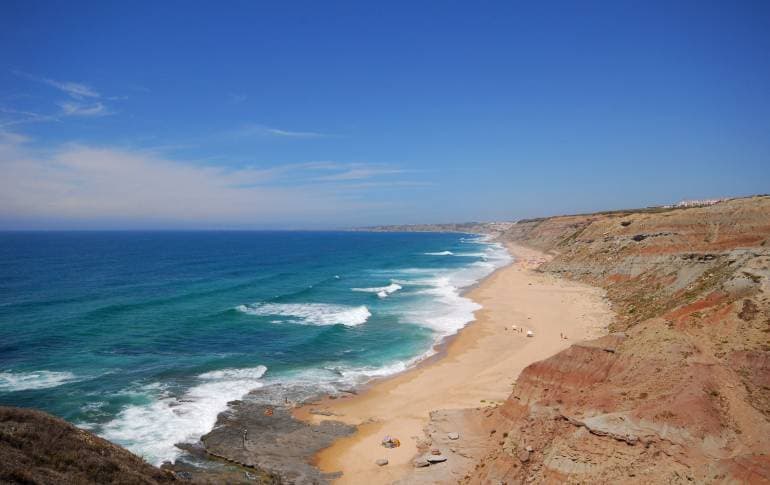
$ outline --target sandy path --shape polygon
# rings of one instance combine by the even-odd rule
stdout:
[[[508,397],[513,383],[524,367],[559,352],[575,342],[601,335],[611,319],[611,313],[600,289],[538,273],[529,269],[547,256],[531,249],[509,245],[509,250],[516,259],[513,264],[497,271],[466,295],[484,307],[476,313],[476,321],[464,329],[447,346],[443,355],[396,376],[376,382],[359,395],[345,399],[325,400],[321,403],[297,409],[295,414],[302,419],[318,422],[324,419],[335,419],[361,426],[353,436],[339,440],[316,456],[318,466],[325,472],[344,471],[337,484],[365,484],[389,483],[402,477],[412,469],[412,460],[417,452],[416,444],[431,410],[477,407],[483,401],[501,401]],[[403,446],[388,450],[379,444],[383,435],[398,437]],[[532,339],[511,329],[512,324],[532,330],[535,335]],[[319,408],[330,411],[336,416],[328,417],[310,414],[309,410]],[[389,459],[388,466],[378,467],[374,462],[380,458]],[[562,339],[559,333],[565,333],[569,339]]]

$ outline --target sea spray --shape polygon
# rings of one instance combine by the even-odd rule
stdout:
[[[128,447],[141,456],[157,465],[175,459],[183,452],[175,444],[195,442],[204,434],[212,429],[219,413],[225,410],[228,402],[239,399],[245,394],[263,385],[260,379],[268,369],[264,366],[258,366],[254,368],[240,369],[227,369],[205,373],[198,376],[198,383],[179,397],[164,395],[163,386],[157,383],[142,390],[149,396],[150,403],[127,406],[114,420],[105,424],[101,429],[101,434],[109,440]]]

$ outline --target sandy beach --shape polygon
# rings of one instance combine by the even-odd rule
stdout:
[[[417,444],[429,419],[429,411],[441,409],[461,409],[488,405],[506,399],[518,375],[527,365],[548,357],[579,341],[602,336],[613,315],[600,289],[539,273],[532,269],[549,256],[535,250],[508,244],[508,249],[515,259],[512,264],[498,270],[466,295],[484,307],[476,313],[476,319],[449,342],[439,355],[399,375],[374,382],[358,395],[324,401],[298,408],[294,413],[298,418],[317,423],[324,420],[333,419],[358,426],[358,431],[350,437],[339,440],[316,455],[316,463],[323,472],[344,472],[336,484],[389,483],[402,478],[413,469],[412,460],[418,452]],[[396,436],[402,444],[399,448],[387,449],[380,445],[384,435]],[[388,466],[379,467],[374,462],[382,457],[388,460]],[[528,329],[534,333],[533,337],[525,336]]]

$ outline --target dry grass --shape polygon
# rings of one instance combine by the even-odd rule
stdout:
[[[138,457],[123,449],[86,431],[79,429],[64,421],[39,411],[6,407],[0,407],[0,483],[25,484],[154,484],[175,481],[174,476],[148,464]]]

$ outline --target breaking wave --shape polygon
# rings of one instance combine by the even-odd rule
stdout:
[[[351,306],[315,303],[258,303],[250,305],[238,305],[236,310],[246,314],[258,316],[280,316],[290,318],[292,322],[311,325],[333,325],[356,326],[365,323],[372,314],[366,306]]]
[[[218,414],[226,409],[228,402],[239,399],[252,390],[264,386],[260,379],[268,369],[264,365],[252,368],[219,370],[200,374],[197,378],[199,383],[180,396],[176,397],[168,395],[163,391],[163,386],[157,383],[146,386],[140,392],[151,397],[148,403],[130,405],[119,413],[116,418],[102,426],[99,434],[109,440],[120,444],[158,466],[165,461],[172,461],[183,452],[175,444],[197,442],[201,436],[207,433],[214,427]]]
[[[352,288],[352,291],[372,293],[376,293],[379,298],[385,298],[391,294],[394,293],[403,288],[402,286],[396,283],[391,283],[390,285],[382,287],[360,288]]]
[[[45,370],[40,371],[24,372],[4,372],[0,373],[0,392],[10,392],[51,388],[55,387],[78,380],[74,374],[70,372],[57,372]]]

